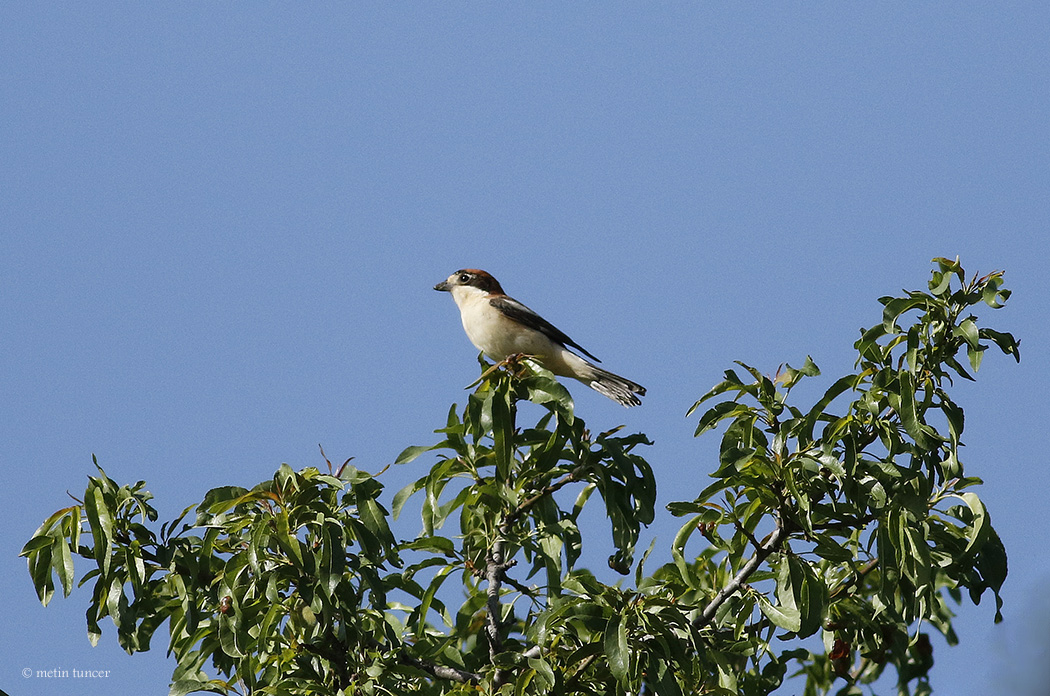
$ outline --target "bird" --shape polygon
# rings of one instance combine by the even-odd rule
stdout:
[[[639,397],[646,394],[645,388],[634,382],[599,367],[588,360],[601,361],[537,313],[506,294],[498,281],[486,271],[468,268],[458,270],[434,286],[434,290],[450,292],[460,312],[463,327],[472,344],[493,360],[502,361],[513,355],[532,356],[545,368],[556,375],[573,378],[626,407],[641,405]]]

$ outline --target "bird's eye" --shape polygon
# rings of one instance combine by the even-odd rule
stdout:
[[[467,283],[470,279],[471,278],[470,274],[464,273],[460,275],[458,279],[460,283]]]

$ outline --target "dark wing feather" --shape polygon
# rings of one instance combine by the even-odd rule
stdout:
[[[563,332],[523,304],[505,295],[495,297],[490,300],[491,305],[508,317],[547,336],[551,340],[564,346],[573,348],[597,362],[602,362],[583,348]]]

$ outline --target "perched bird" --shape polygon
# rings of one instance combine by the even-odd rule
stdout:
[[[574,378],[627,407],[641,404],[639,397],[647,392],[642,386],[601,368],[572,352],[570,348],[596,361],[600,361],[561,331],[523,304],[506,295],[497,280],[486,271],[475,269],[460,269],[435,286],[434,290],[450,292],[460,311],[463,326],[470,341],[490,358],[501,361],[512,355],[521,354],[534,357],[547,369],[557,375]]]

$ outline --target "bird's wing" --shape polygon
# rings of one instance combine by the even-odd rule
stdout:
[[[490,298],[491,305],[509,318],[529,328],[539,331],[553,341],[564,346],[573,348],[597,362],[602,362],[583,348],[563,332],[525,305],[505,295]]]

